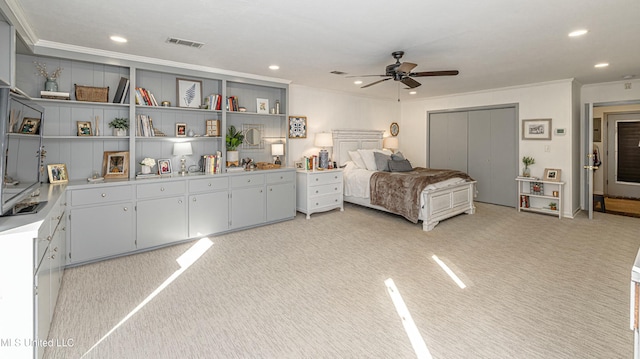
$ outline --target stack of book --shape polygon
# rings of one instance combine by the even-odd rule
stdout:
[[[318,156],[314,155],[313,156],[307,157],[303,157],[303,165],[305,170],[314,170],[318,168],[318,165],[319,161]]]
[[[140,105],[153,106],[158,106],[158,104],[153,94],[144,88],[138,87],[136,89],[136,104]]]
[[[221,172],[222,155],[220,151],[216,151],[216,155],[203,155],[203,170],[205,174],[216,174]]]
[[[208,101],[210,111],[211,110],[221,110],[221,95],[219,94],[212,94],[208,96]]]
[[[239,108],[238,103],[238,97],[236,96],[229,96],[227,99],[227,110],[230,111],[238,111]]]
[[[155,131],[151,117],[143,114],[137,114],[136,117],[137,126],[136,127],[136,136],[145,137],[152,137],[156,136]]]
[[[66,100],[70,100],[70,94],[67,92],[63,92],[45,91],[41,91],[41,98],[48,99]]]
[[[117,103],[124,104],[126,99],[129,92],[129,86],[130,82],[128,78],[121,77],[116,93],[114,97],[113,103]]]

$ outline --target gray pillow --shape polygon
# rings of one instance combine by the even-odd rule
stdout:
[[[388,163],[390,161],[391,157],[392,156],[379,152],[375,151],[373,152],[374,156],[377,170],[380,171],[384,171],[388,172],[390,171]]]
[[[401,152],[397,152],[391,155],[391,159],[396,161],[405,160],[405,158]]]
[[[405,159],[406,160],[394,160],[388,161],[388,164],[391,172],[405,172],[412,171],[413,169],[409,161]]]

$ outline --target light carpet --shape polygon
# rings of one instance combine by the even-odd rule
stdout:
[[[629,328],[629,275],[640,241],[640,219],[597,213],[592,221],[581,215],[571,220],[530,213],[518,213],[514,208],[479,203],[475,215],[461,215],[442,222],[430,233],[400,217],[348,204],[344,212],[334,211],[314,214],[309,221],[300,213],[294,220],[211,238],[214,245],[196,262],[100,343],[105,335],[180,267],[176,261],[194,242],[78,267],[66,271],[49,337],[61,340],[73,339],[74,347],[48,347],[44,358],[184,358],[412,358],[416,356],[383,281],[393,279],[433,358],[631,358],[633,351],[632,332]],[[435,254],[454,270],[469,287],[461,290],[431,258]]]

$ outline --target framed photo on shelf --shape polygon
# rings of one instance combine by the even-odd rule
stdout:
[[[68,174],[67,169],[65,164],[47,164],[49,182],[53,184],[60,183],[68,183]]]
[[[551,133],[552,129],[551,127],[552,119],[530,119],[526,120],[522,120],[522,140],[551,140]]]
[[[198,80],[193,80],[178,78],[176,78],[176,85],[177,103],[178,107],[199,108],[202,104],[202,81]]]
[[[23,134],[38,134],[39,127],[41,120],[37,118],[24,118],[20,127],[20,131],[19,132]]]
[[[307,121],[306,117],[302,116],[289,116],[289,131],[288,138],[306,138],[307,136],[306,129],[307,131]]]
[[[77,121],[77,136],[92,136],[92,126],[91,122],[85,121]]]
[[[103,171],[105,179],[115,179],[117,178],[124,179],[128,178],[129,166],[129,151],[105,151],[103,155]]]
[[[176,137],[186,137],[186,131],[187,133],[186,127],[187,127],[186,123],[176,123],[176,127],[175,134]]]
[[[255,111],[259,114],[268,114],[269,112],[269,100],[267,99],[257,98],[257,111]]]
[[[562,170],[558,169],[545,168],[544,176],[544,180],[548,181],[559,182],[561,179],[561,171]]]
[[[304,169],[304,162],[300,161],[296,161],[295,163],[294,161],[294,165],[296,169]]]
[[[158,170],[160,175],[164,175],[171,174],[172,172],[172,167],[170,159],[159,159],[157,160],[158,164]]]

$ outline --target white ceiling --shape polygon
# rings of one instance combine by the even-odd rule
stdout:
[[[346,0],[303,1],[299,0],[193,0],[179,1],[157,0],[120,0],[98,1],[76,0],[2,0],[23,23],[21,33],[27,43],[52,45],[67,44],[290,80],[294,84],[351,92],[368,96],[395,98],[401,93],[401,98],[428,97],[555,80],[573,78],[584,84],[623,80],[624,75],[640,75],[640,0],[524,0],[400,0],[396,1]],[[335,69],[352,75],[383,74],[385,66],[394,62],[390,53],[397,50],[406,51],[403,60],[419,64],[413,71],[460,70],[456,77],[425,77],[416,79],[422,83],[413,97],[396,82],[388,81],[365,89],[353,84],[354,79],[329,73]],[[204,48],[196,49],[165,43],[168,37],[205,42]],[[579,28],[588,28],[589,34],[578,38],[569,38],[567,33]],[[125,44],[117,44],[108,39],[112,35],[120,35],[130,40]],[[608,61],[609,67],[596,70],[594,64]],[[280,65],[280,71],[268,70],[270,64]],[[364,78],[366,84],[379,78]]]

